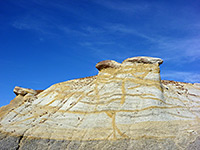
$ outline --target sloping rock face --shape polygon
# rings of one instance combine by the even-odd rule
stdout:
[[[0,108],[0,149],[5,150],[15,149],[26,150],[37,150],[46,149],[50,150],[57,149],[103,149],[107,150],[114,149],[131,149],[151,149],[155,150],[164,149],[174,150],[181,149],[195,150],[200,149],[200,84],[194,84],[171,81],[161,81],[159,65],[163,63],[162,59],[149,57],[135,57],[124,60],[121,64],[110,60],[99,62],[96,66],[99,71],[97,76],[90,77],[73,80],[56,84],[43,91],[38,91],[17,87],[14,90],[17,96],[9,105]]]

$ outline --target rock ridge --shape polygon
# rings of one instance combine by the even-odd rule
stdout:
[[[98,75],[64,82],[55,84],[44,90],[36,90],[19,87],[15,87],[16,98],[8,105],[0,108],[0,149],[19,149],[23,150],[32,149],[125,149],[191,149],[199,149],[200,145],[200,87],[198,83],[193,84],[173,81],[161,80],[159,66],[164,61],[160,58],[146,57],[142,56],[129,58],[120,63],[113,60],[102,61],[96,64],[96,67],[99,71]]]

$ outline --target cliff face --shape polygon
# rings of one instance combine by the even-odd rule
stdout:
[[[200,149],[200,84],[194,84],[171,81],[161,81],[159,66],[162,62],[160,58],[142,57],[126,58],[121,64],[110,60],[100,62],[95,66],[99,71],[97,76],[90,77],[73,80],[56,84],[43,91],[38,91],[17,87],[14,90],[17,96],[9,105],[0,108],[0,149],[24,149],[22,150],[44,149],[124,149]]]

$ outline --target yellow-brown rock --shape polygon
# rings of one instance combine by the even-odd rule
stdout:
[[[37,92],[36,91],[32,89],[24,88],[16,86],[13,91],[16,95],[20,95],[25,96],[26,94],[33,95],[37,94]]]
[[[121,64],[115,61],[111,60],[106,60],[102,61],[96,64],[96,68],[100,71],[103,69],[110,68],[116,68],[116,69],[120,67],[121,65]]]
[[[198,149],[200,146],[200,88],[198,84],[184,83],[172,81],[161,81],[159,65],[163,62],[161,58],[143,57],[127,58],[122,64],[112,61],[103,61],[95,65],[99,71],[97,76],[90,77],[72,80],[56,84],[38,94],[20,94],[12,101],[17,101],[16,105],[10,104],[0,109],[1,114],[0,127],[1,136],[0,143],[0,148],[17,149],[99,149],[171,149]]]

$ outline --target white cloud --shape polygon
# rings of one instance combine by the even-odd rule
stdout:
[[[146,39],[150,41],[155,41],[155,39],[147,35],[137,31],[138,30],[129,27],[122,24],[111,24],[106,26],[105,25],[105,29],[106,29],[111,32],[117,32],[125,34],[130,34]]]
[[[96,3],[110,9],[118,11],[125,13],[129,13],[127,14],[138,12],[144,11],[148,9],[149,7],[149,3],[137,3],[129,2],[121,1],[113,0],[115,1],[107,0],[103,0],[99,1],[95,1],[95,3]]]
[[[99,33],[106,33],[104,32],[106,31],[101,28],[94,27],[90,26],[83,26],[81,29],[85,32],[90,33],[88,34],[93,34],[96,33],[94,34]]]
[[[67,34],[78,36],[88,36],[88,34],[80,30],[73,29],[69,27],[65,26],[57,26],[57,29],[62,31]]]
[[[82,46],[84,45],[90,47],[93,42],[92,47],[93,47],[101,45],[110,45],[112,44],[121,45],[122,51],[127,48],[127,52],[131,45],[133,47],[138,43],[127,45],[126,46],[123,42],[126,41],[126,35],[137,37],[142,40],[141,43],[143,42],[148,48],[143,51],[146,54],[163,58],[165,60],[181,63],[193,62],[199,59],[200,55],[200,37],[191,35],[186,37],[176,38],[171,33],[171,36],[166,36],[163,34],[156,31],[149,31],[152,29],[137,30],[141,27],[135,26],[133,28],[134,24],[131,25],[107,23],[99,21],[98,26],[94,26],[82,24],[72,27],[70,25],[62,23],[61,24],[57,23],[57,18],[53,17],[48,14],[44,14],[39,11],[40,10],[30,11],[26,16],[22,16],[13,22],[12,26],[21,30],[33,30],[39,33],[46,34],[57,35],[62,34],[74,36],[80,36],[82,41]],[[123,1],[102,0],[93,2],[97,4],[111,9],[123,12],[127,12],[131,15],[131,12],[144,11],[148,9],[153,6],[153,4],[149,5],[148,3],[132,2]],[[62,3],[56,3],[55,6],[52,2],[47,4],[59,10],[70,12],[72,14],[77,17],[87,17],[87,15],[83,15],[69,6]],[[196,23],[194,26],[190,26],[194,31],[199,32],[199,25],[200,23]],[[113,37],[119,37],[122,35],[124,36],[122,42],[116,41]],[[37,3],[39,5],[44,5],[43,1],[39,1],[34,0],[33,3]],[[176,24],[171,23],[173,27],[177,27]],[[187,30],[184,26],[182,32]],[[85,41],[86,37],[90,43]],[[102,41],[102,39],[106,39],[108,41]],[[43,15],[38,16],[37,14],[43,14]]]
[[[149,41],[153,46],[148,48],[150,49],[148,50],[154,50],[150,52],[152,53],[150,54],[164,58],[165,60],[178,62],[181,63],[192,62],[198,60],[200,56],[200,37],[198,36],[189,36],[181,38],[178,39],[178,38],[161,35],[155,34],[148,35],[147,33],[143,33],[138,31],[137,30],[126,26],[121,24],[113,24],[109,26],[104,27],[109,31],[112,32],[127,34],[131,34],[139,37]]]
[[[16,19],[15,19],[11,25],[13,27],[20,30],[32,30],[38,32],[36,33],[40,33],[50,35],[54,35],[56,34],[50,31],[53,27],[53,23],[52,23],[53,21],[48,16],[44,16],[38,17],[40,16],[34,16],[30,14],[25,14],[27,15],[23,15]]]
[[[189,72],[173,71],[165,71],[164,73],[160,72],[162,73],[161,76],[162,79],[173,80],[177,80],[181,81],[179,80],[186,82],[190,82],[195,83],[199,82],[200,84],[200,75],[199,73]]]
[[[146,33],[143,31],[138,31],[137,29],[121,24],[104,24],[101,28],[86,27],[81,29],[84,31],[89,33],[89,35],[94,35],[97,33],[102,37],[106,37],[103,39],[108,39],[107,36],[108,35],[119,37],[123,35],[125,37],[128,35],[139,37],[144,40],[144,44],[148,43],[148,48],[143,50],[139,54],[143,52],[145,56],[146,55],[149,55],[162,58],[165,60],[163,61],[173,62],[177,64],[182,64],[190,62],[190,63],[198,60],[200,56],[200,38],[195,36],[187,36],[182,38],[178,38],[171,36],[167,36],[155,33],[150,34]],[[132,52],[133,50],[136,55],[136,50],[132,49],[132,50],[129,48],[135,45],[123,45],[123,43],[118,42],[114,40],[103,41],[99,41],[98,38],[93,38],[92,41],[88,42],[83,42],[79,44],[82,46],[87,47],[90,49],[99,49],[100,44],[101,45],[105,47],[100,47],[102,51],[107,49],[106,45],[113,45],[112,49],[113,48],[120,48],[122,49],[117,51],[123,51],[123,49],[131,54],[131,50]],[[107,54],[108,53],[113,50],[107,50]]]
[[[91,54],[95,57],[96,57],[100,60],[104,60],[111,59],[118,61],[122,61],[127,58],[133,56],[132,51],[127,51],[127,49],[125,48],[122,48],[122,45],[120,43],[116,43],[111,41],[96,41],[92,42],[83,42],[79,43],[83,48],[89,50]],[[124,51],[122,50],[124,49]],[[123,54],[122,52],[123,51]]]
[[[192,62],[198,60],[200,56],[200,38],[198,37],[190,37],[179,39],[172,39],[165,37],[165,40],[159,41],[158,44],[158,48],[164,53],[160,53],[165,57],[166,60],[175,61],[181,63]]]
[[[25,30],[30,29],[30,25],[26,24],[28,23],[22,22],[17,22],[17,21],[13,23],[12,26],[16,28],[21,30]]]
[[[80,45],[85,47],[89,47],[92,46],[90,47],[100,46],[111,45],[116,44],[114,42],[110,42],[106,41],[108,42],[104,41],[98,41],[94,42],[83,42],[79,43]]]

